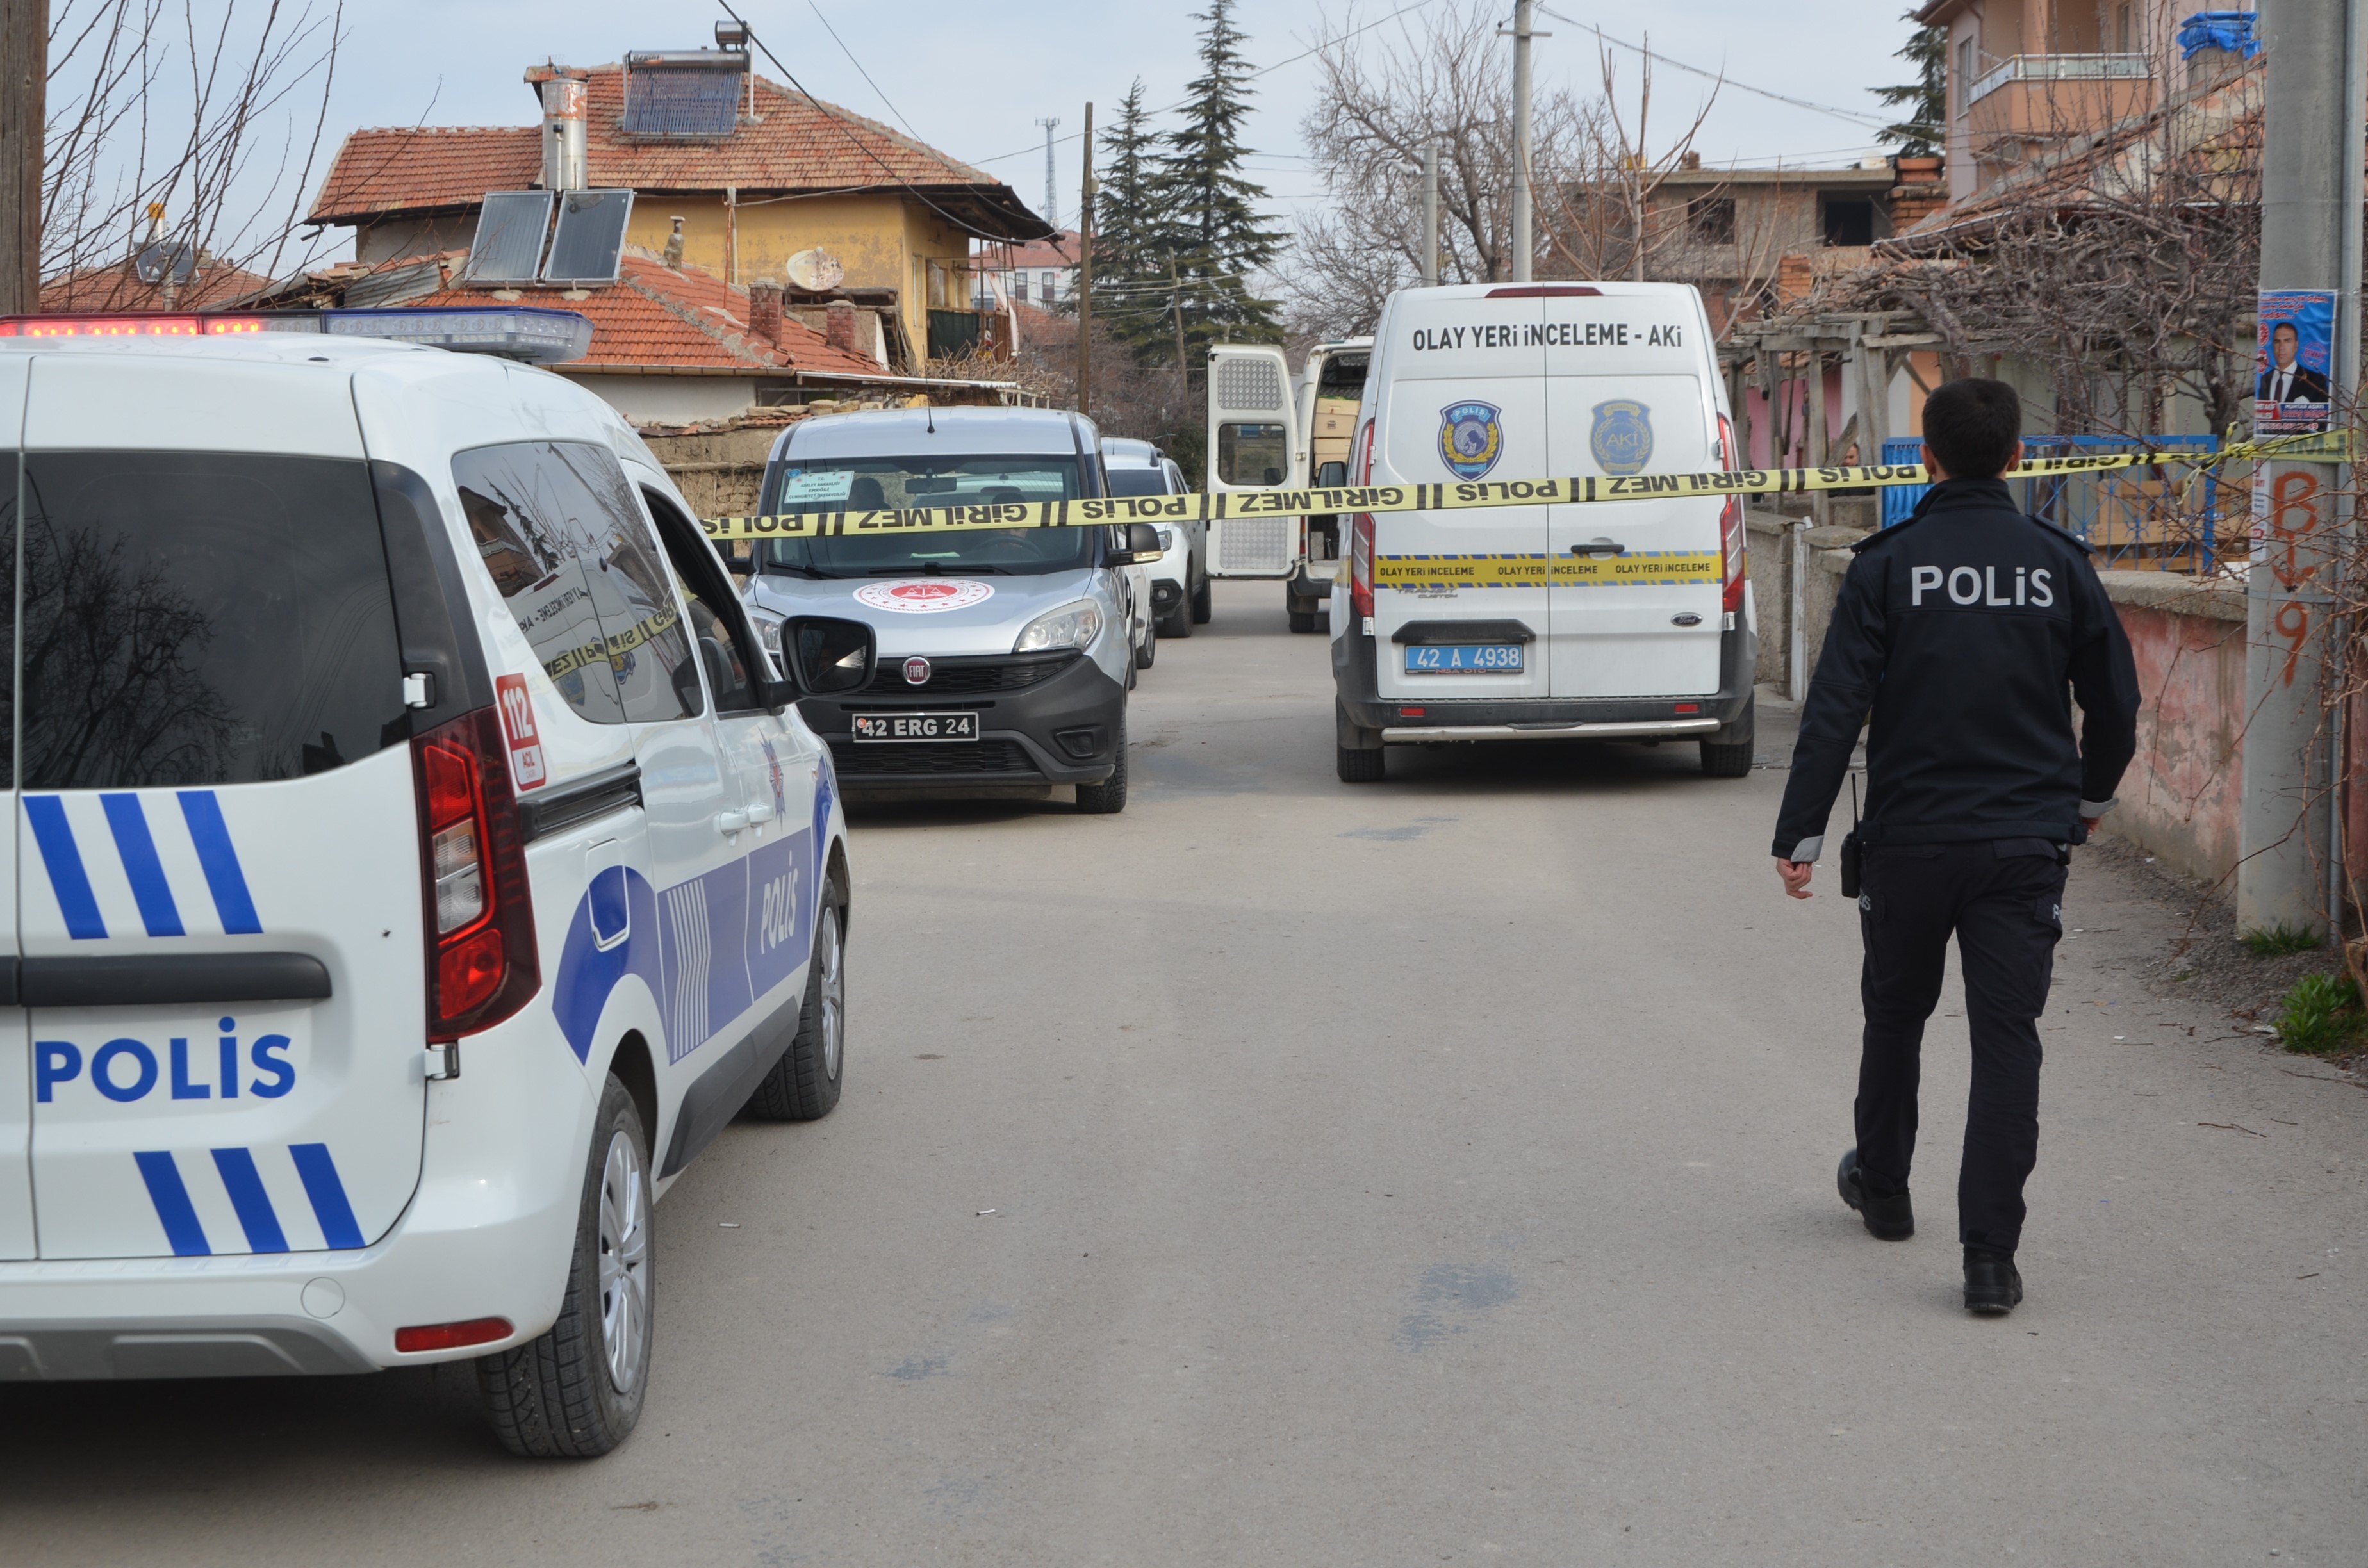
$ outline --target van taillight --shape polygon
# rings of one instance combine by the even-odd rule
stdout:
[[[1728,614],[1740,613],[1748,580],[1747,533],[1743,498],[1740,494],[1729,494],[1722,510],[1722,551],[1723,610]],[[1731,422],[1724,414],[1718,417],[1722,464],[1732,473],[1739,467]]]
[[[539,965],[522,842],[497,710],[487,706],[414,739],[415,769],[420,806],[427,952],[428,1039],[440,1043],[489,1027],[517,1013],[539,990]]]
[[[1351,540],[1349,585],[1352,612],[1359,617],[1372,617],[1374,611],[1373,569],[1374,523],[1371,514],[1358,514],[1353,518]]]

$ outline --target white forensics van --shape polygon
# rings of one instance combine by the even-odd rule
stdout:
[[[796,716],[795,698],[870,675],[870,632],[847,621],[791,622],[784,639],[800,684],[775,676],[715,553],[638,437],[597,396],[532,366],[243,317],[0,319],[0,559],[14,578],[0,621],[16,669],[0,783],[13,824],[0,846],[0,1381],[338,1373],[473,1358],[493,1426],[521,1454],[595,1455],[632,1430],[651,1375],[654,1200],[733,1116],[819,1117],[839,1097],[848,869],[828,754]],[[471,340],[565,312],[333,312],[307,325]]]
[[[1351,517],[1347,581],[1337,585],[1332,619],[1338,777],[1345,781],[1379,780],[1388,744],[1502,739],[1698,740],[1705,774],[1736,777],[1751,768],[1756,642],[1739,499],[1713,497],[1442,510]],[[1609,281],[1415,288],[1390,296],[1379,322],[1349,460],[1349,483],[1486,486],[1508,481],[1734,469],[1737,459],[1707,321],[1695,289],[1685,285]]]

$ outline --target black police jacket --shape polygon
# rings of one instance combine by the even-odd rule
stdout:
[[[2002,480],[1948,480],[1934,485],[1909,518],[1857,544],[1808,692],[1772,850],[1791,861],[1816,860],[1862,721],[1869,721],[1863,842],[1897,844],[2042,837],[2063,844],[2085,838],[2079,818],[2102,815],[2135,750],[2139,691],[2128,639],[2079,539],[2020,513]],[[2076,745],[2071,702],[2076,697],[2084,721]]]

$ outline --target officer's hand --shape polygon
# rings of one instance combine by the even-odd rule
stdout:
[[[2102,818],[2099,817],[2083,817],[2079,819],[2085,830],[2092,835],[2100,829]]]
[[[1807,899],[1815,896],[1807,890],[1814,869],[1814,862],[1794,862],[1778,856],[1774,862],[1787,895],[1796,899]]]

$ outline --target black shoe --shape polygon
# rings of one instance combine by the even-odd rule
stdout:
[[[2005,1315],[2023,1300],[2022,1285],[2011,1254],[1968,1246],[1964,1251],[1965,1304],[1968,1311],[1983,1315]]]
[[[1914,1225],[1910,1198],[1905,1191],[1893,1196],[1880,1196],[1869,1192],[1858,1159],[1858,1150],[1854,1147],[1844,1153],[1837,1175],[1838,1189],[1844,1204],[1862,1216],[1867,1230],[1879,1240],[1902,1241],[1913,1236]]]

